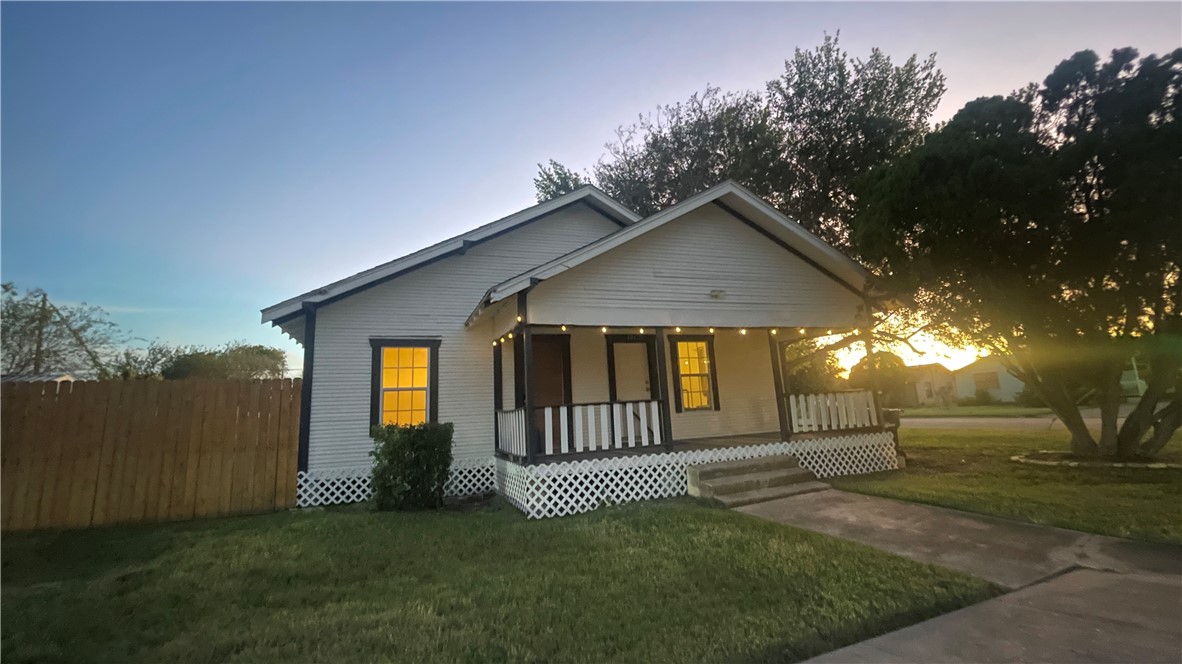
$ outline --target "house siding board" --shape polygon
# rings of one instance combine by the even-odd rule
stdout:
[[[973,374],[984,373],[997,373],[999,387],[987,390],[996,401],[1007,402],[1013,402],[1017,396],[1024,388],[1024,383],[1012,375],[996,360],[987,357],[961,369],[956,372],[956,388],[958,397],[962,399],[972,398],[977,393]]]
[[[368,465],[372,444],[369,433],[372,352],[368,340],[373,337],[439,338],[442,342],[439,353],[439,421],[455,423],[455,456],[457,460],[488,458],[493,449],[493,398],[491,342],[494,337],[493,323],[484,320],[467,329],[464,322],[487,287],[575,249],[618,229],[618,225],[585,205],[576,205],[472,248],[465,253],[438,261],[390,281],[318,309],[314,363],[314,379],[310,420],[309,469],[315,471]],[[506,353],[508,387],[512,388],[511,351]],[[511,388],[504,393],[511,399]]]
[[[674,439],[692,439],[705,437],[759,433],[779,430],[779,423],[770,355],[768,351],[768,336],[766,332],[753,330],[744,335],[732,329],[718,331],[714,336],[716,378],[718,383],[720,409],[671,412],[671,426]],[[675,382],[671,364],[666,369],[671,392],[680,388]],[[704,334],[709,330],[684,328],[682,334]]]
[[[537,323],[626,326],[751,326],[856,327],[862,302],[857,295],[718,207],[707,206],[539,284],[530,292],[530,318]],[[724,291],[722,298],[712,297],[711,291]]]

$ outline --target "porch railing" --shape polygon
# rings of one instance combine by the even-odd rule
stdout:
[[[497,450],[502,453],[521,457],[526,456],[527,442],[525,408],[519,408],[511,410],[496,410],[497,436]]]
[[[660,445],[663,441],[659,400],[566,405],[540,408],[538,412],[542,415],[542,432],[543,453],[547,455],[613,450],[641,446]]]
[[[793,394],[787,396],[792,432],[805,432],[873,428],[879,425],[878,413],[872,392],[866,390],[816,394]]]

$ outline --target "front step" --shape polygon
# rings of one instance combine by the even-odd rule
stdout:
[[[760,489],[738,493],[719,495],[714,498],[727,507],[736,507],[796,495],[827,490],[831,487],[827,484],[819,481],[807,481],[776,487]]]
[[[812,472],[801,467],[797,459],[783,455],[691,466],[687,469],[688,493],[692,496],[716,499],[728,506],[736,506],[825,489],[828,485],[818,482]]]

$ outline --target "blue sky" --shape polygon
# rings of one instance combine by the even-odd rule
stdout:
[[[949,85],[937,119],[945,119],[976,96],[1004,93],[1042,76],[1073,51],[1133,45],[1148,54],[1182,46],[1182,4],[1079,4],[376,4],[14,4],[0,5],[2,28],[0,275],[22,287],[44,287],[57,301],[99,304],[135,336],[179,343],[217,344],[237,339],[280,346],[299,358],[298,346],[259,320],[260,308],[531,205],[536,164],[552,157],[581,170],[598,158],[614,129],[659,104],[681,100],[710,83],[728,89],[758,88],[781,72],[794,47],[810,48],[838,29],[845,49],[858,56],[877,46],[898,59],[935,52]]]

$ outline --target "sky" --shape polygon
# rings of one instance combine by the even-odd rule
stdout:
[[[138,339],[213,346],[237,339],[284,348],[297,368],[300,348],[276,328],[260,324],[259,309],[533,205],[536,164],[552,158],[582,171],[599,158],[615,129],[660,104],[676,102],[709,85],[731,90],[762,89],[798,47],[808,49],[839,30],[842,47],[857,57],[877,46],[897,60],[934,53],[949,85],[934,121],[945,120],[976,96],[1003,94],[1045,77],[1058,62],[1082,48],[1104,53],[1123,45],[1158,53],[1182,46],[1182,4],[962,3],[602,4],[3,3],[0,12],[0,277],[23,288],[41,287],[57,302],[98,304]],[[970,357],[907,359],[964,364]]]

